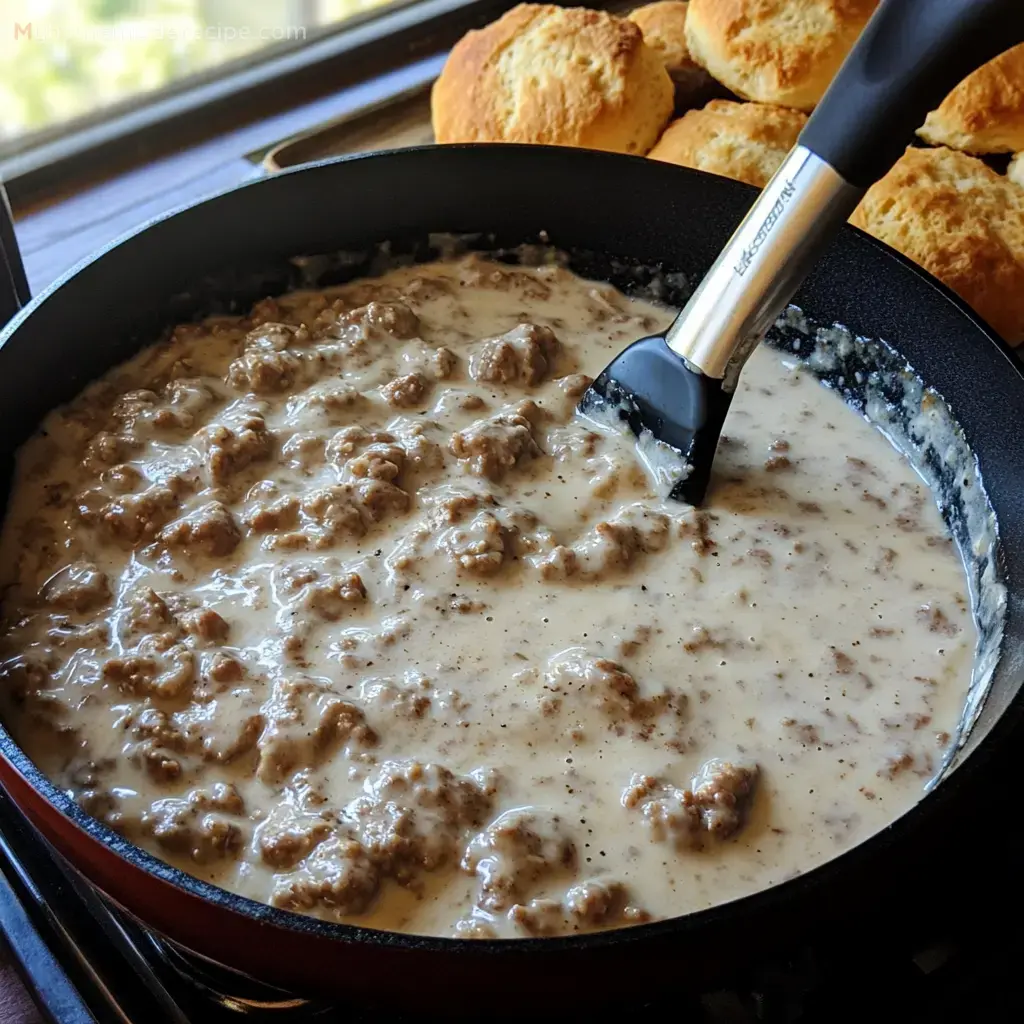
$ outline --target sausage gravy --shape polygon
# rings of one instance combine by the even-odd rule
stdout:
[[[705,510],[665,502],[626,438],[575,418],[574,406],[591,379],[624,344],[666,324],[671,313],[556,267],[511,267],[476,256],[389,271],[384,277],[260,301],[248,315],[182,326],[55,412],[22,451],[0,549],[4,597],[0,672],[4,721],[33,760],[91,814],[183,870],[260,902],[379,929],[469,937],[555,935],[676,916],[757,891],[812,868],[882,828],[919,800],[945,755],[965,703],[976,642],[964,571],[926,485],[878,432],[787,358],[762,346],[748,364],[730,415]]]

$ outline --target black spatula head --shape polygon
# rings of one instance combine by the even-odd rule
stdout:
[[[671,483],[668,498],[696,505],[702,504],[708,486],[713,458],[732,397],[723,387],[721,381],[707,376],[689,365],[669,348],[663,335],[655,335],[636,342],[622,352],[609,364],[583,396],[578,406],[579,413],[606,425],[618,421],[626,423],[640,442],[660,442],[677,452],[681,475]]]

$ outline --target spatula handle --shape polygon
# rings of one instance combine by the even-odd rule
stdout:
[[[800,138],[800,144],[830,164],[848,182],[864,190],[888,172],[931,110],[938,106],[952,88],[975,69],[1024,38],[1024,2],[1020,0],[888,0],[880,6],[813,113]]]
[[[890,170],[926,116],[967,73],[1024,38],[1024,0],[883,0],[804,130],[797,145],[763,191],[665,337],[670,348],[707,376],[722,379],[730,390],[744,362],[795,293],[823,249],[837,234],[868,187]]]

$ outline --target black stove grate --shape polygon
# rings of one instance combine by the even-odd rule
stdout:
[[[312,1001],[264,984],[184,950],[141,929],[137,929],[137,938],[140,948],[147,950],[153,965],[169,986],[187,994],[208,1009],[235,1016],[246,1016],[249,1020],[286,1021],[305,1021],[337,1019],[336,1007]]]

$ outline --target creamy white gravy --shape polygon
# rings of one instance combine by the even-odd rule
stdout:
[[[378,279],[260,302],[248,317],[183,326],[51,417],[24,449],[2,539],[4,720],[31,757],[90,812],[185,871],[257,900],[384,929],[464,936],[556,934],[682,914],[762,889],[818,865],[885,826],[918,800],[948,748],[967,694],[976,639],[962,569],[926,486],[876,431],[806,374],[763,347],[752,356],[729,418],[706,511],[661,501],[627,438],[597,432],[572,416],[581,389],[624,344],[666,323],[670,313],[554,268],[516,269],[473,258],[394,271]]]

